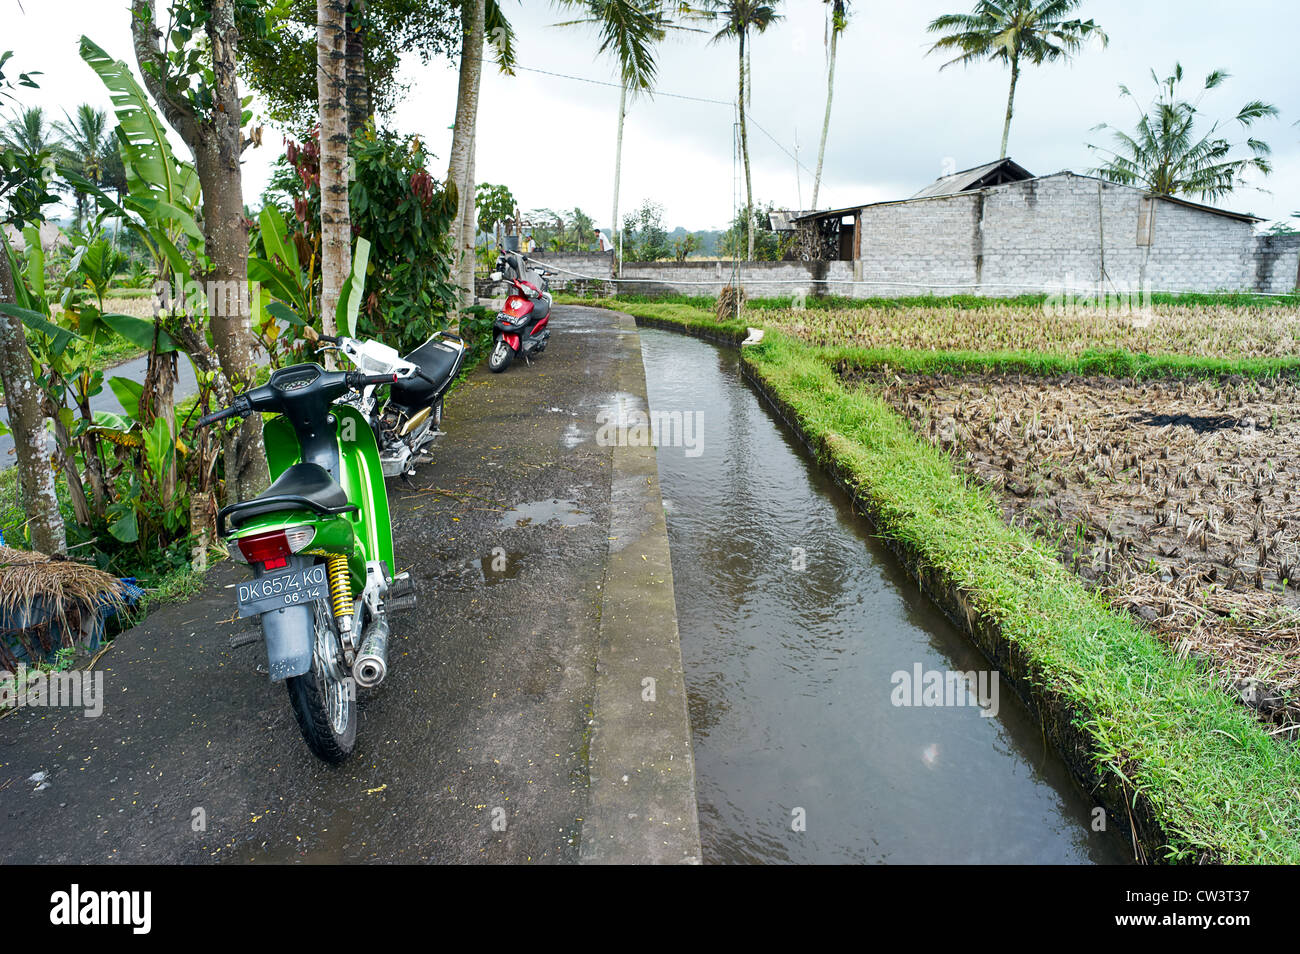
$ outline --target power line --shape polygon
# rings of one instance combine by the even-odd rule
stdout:
[[[621,90],[623,85],[605,81],[517,65],[514,69]],[[787,156],[795,162],[796,166],[815,178],[815,173],[802,163],[795,154],[790,152],[776,137],[765,129],[748,111],[745,118],[750,122]],[[735,102],[666,92],[656,91],[654,95],[684,100],[724,106],[735,109]]]
[[[515,66],[514,69],[562,78],[617,89],[622,89],[622,85],[588,78],[521,66]],[[731,107],[735,105],[729,101],[724,101],[708,98],[659,91],[655,91],[653,95]]]

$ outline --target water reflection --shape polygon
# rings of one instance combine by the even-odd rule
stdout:
[[[701,834],[709,862],[935,862],[1074,863],[1126,861],[1125,845],[1115,834],[1092,831],[1092,808],[1008,686],[1001,686],[997,716],[989,719],[978,706],[896,706],[891,700],[894,672],[987,670],[987,661],[929,602],[883,547],[867,535],[865,524],[740,377],[734,352],[667,332],[643,328],[641,341],[652,410],[703,414],[703,453],[688,455],[683,447],[660,447],[659,467],[668,523],[697,765]]]

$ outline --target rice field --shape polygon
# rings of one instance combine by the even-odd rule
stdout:
[[[1300,386],[1289,380],[1124,380],[1076,377],[908,375],[877,369],[847,375],[887,399],[917,430],[992,488],[1005,517],[1053,543],[1061,560],[1116,605],[1130,610],[1180,655],[1195,655],[1220,676],[1223,686],[1291,735],[1300,729],[1300,520]]]
[[[1225,358],[1276,358],[1300,355],[1300,310],[1293,305],[1191,305],[1159,304],[1129,309],[1080,309],[1016,303],[1000,303],[974,308],[948,307],[904,307],[762,310],[760,322],[814,344],[935,351],[1025,352],[1072,355],[1115,350],[1154,355],[1182,355]]]

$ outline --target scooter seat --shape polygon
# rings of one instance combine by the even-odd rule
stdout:
[[[228,519],[232,528],[237,528],[251,518],[285,510],[308,509],[322,515],[330,516],[360,510],[355,504],[349,503],[345,491],[324,468],[314,463],[302,462],[289,466],[261,495],[223,508],[218,515],[218,530],[221,537],[226,535],[225,525]]]
[[[403,359],[417,366],[436,383],[436,387],[421,378],[414,377],[394,382],[391,386],[390,393],[393,400],[407,408],[417,408],[430,404],[447,389],[462,363],[465,348],[457,339],[439,334],[433,336]]]

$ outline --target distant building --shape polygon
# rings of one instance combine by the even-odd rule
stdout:
[[[1038,178],[1007,158],[941,177],[910,198],[808,213],[786,214],[779,225],[798,229],[800,258],[807,263],[829,263],[817,269],[824,278],[888,284],[890,294],[952,291],[1002,295],[1080,285],[1132,290],[1292,292],[1300,281],[1300,236],[1269,236],[1255,231],[1262,219],[1066,171]],[[841,288],[840,293],[873,295],[871,290]],[[840,263],[851,263],[851,279],[845,269]]]
[[[69,240],[61,231],[57,223],[46,221],[39,225],[42,248],[47,252],[70,244]],[[26,242],[20,230],[11,225],[5,225],[6,237],[12,248],[20,251],[26,247]]]

